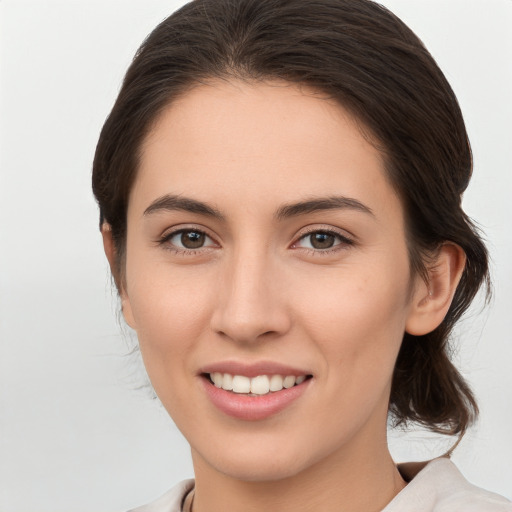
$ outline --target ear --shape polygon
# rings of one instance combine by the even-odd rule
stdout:
[[[116,258],[115,246],[113,240],[112,234],[112,230],[110,224],[104,222],[101,227],[101,231],[103,242],[104,251],[110,266],[111,272],[115,279],[117,285],[116,270],[116,266],[115,262]]]
[[[106,256],[121,300],[122,312],[126,322],[131,328],[136,329],[130,302],[130,301],[121,277],[119,274],[119,270],[117,264],[117,258],[115,245],[113,239],[111,226],[107,223],[103,223],[101,230],[103,241],[103,245]]]
[[[446,242],[440,248],[434,260],[428,269],[428,283],[418,277],[405,329],[407,333],[419,336],[431,332],[439,326],[444,319],[449,309],[466,263],[466,256],[461,247],[451,242]]]

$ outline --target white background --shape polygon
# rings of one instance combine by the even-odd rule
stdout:
[[[90,191],[91,162],[100,128],[113,103],[124,72],[137,47],[151,29],[183,2],[154,0],[83,1],[61,0],[4,0],[0,2],[1,85],[0,238],[0,506],[1,512],[120,511],[155,498],[176,482],[192,475],[187,446],[166,414],[146,389],[136,390],[143,380],[136,356],[126,355],[132,345],[116,319],[117,302],[109,280],[97,225],[97,209]],[[457,361],[475,389],[483,416],[453,457],[467,477],[479,485],[512,498],[512,371],[512,231],[511,227],[512,163],[512,1],[506,0],[389,0],[383,2],[407,22],[422,38],[446,74],[460,100],[474,149],[475,175],[463,204],[485,230],[494,262],[495,303],[482,314],[473,313],[459,330]],[[398,459],[421,459],[442,453],[447,443],[418,434],[392,437],[393,452]]]

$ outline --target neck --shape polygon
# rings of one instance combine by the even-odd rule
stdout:
[[[361,457],[361,451],[356,450],[357,458],[345,453],[336,453],[299,473],[282,479],[270,481],[243,481],[221,473],[213,468],[197,454],[193,452],[196,484],[193,512],[233,512],[243,510],[247,512],[299,512],[317,510],[324,512],[377,512],[383,509],[406,485],[399,473],[384,442],[379,450],[374,449],[365,457]]]

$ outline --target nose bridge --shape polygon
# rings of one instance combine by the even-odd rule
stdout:
[[[277,277],[278,269],[275,260],[266,248],[249,244],[237,249],[226,263],[217,306],[212,319],[212,327],[216,332],[221,333],[238,342],[249,342],[257,340],[262,334],[283,334],[289,327],[289,319]]]

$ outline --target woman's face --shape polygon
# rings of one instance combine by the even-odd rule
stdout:
[[[401,202],[385,177],[381,155],[361,134],[356,124],[343,108],[318,94],[283,83],[256,84],[217,82],[195,88],[165,110],[143,144],[140,168],[129,201],[123,314],[137,332],[144,361],[156,393],[191,445],[195,465],[246,480],[272,480],[294,475],[323,461],[370,455],[385,444],[386,421],[393,366],[411,314],[417,286],[410,274]]]

